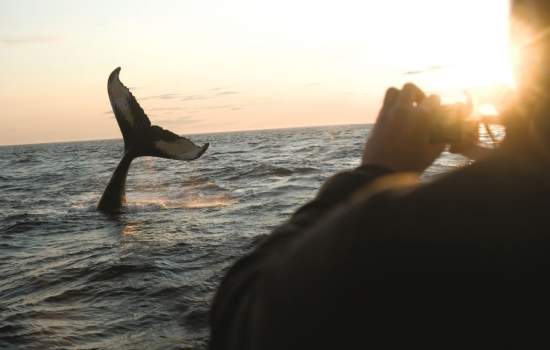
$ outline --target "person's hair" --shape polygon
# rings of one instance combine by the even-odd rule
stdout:
[[[511,0],[512,37],[520,46],[520,62],[518,76],[520,89],[518,102],[522,116],[516,116],[515,120],[510,121],[514,129],[520,129],[526,125],[532,120],[539,133],[550,142],[550,0]]]
[[[511,7],[513,17],[514,16],[522,17],[529,20],[530,24],[534,26],[539,26],[546,27],[550,22],[550,3],[546,0],[512,0]]]

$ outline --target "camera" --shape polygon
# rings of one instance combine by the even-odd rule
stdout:
[[[441,106],[440,111],[433,121],[430,137],[430,142],[434,144],[451,143],[457,143],[461,141],[466,137],[474,132],[475,133],[478,123],[470,118],[472,110],[471,104],[458,103],[454,104]]]

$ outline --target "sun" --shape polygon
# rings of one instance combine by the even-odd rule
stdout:
[[[449,88],[460,88],[466,90],[470,90],[485,89],[493,87],[499,88],[504,87],[512,89],[516,88],[516,83],[514,75],[513,49],[511,45],[508,41],[498,42],[487,42],[476,45],[471,45],[469,50],[454,59],[445,70],[440,78],[448,81]]]
[[[463,99],[465,94],[470,95],[485,111],[494,109],[499,110],[503,99],[516,89],[515,69],[517,53],[517,46],[511,42],[509,29],[510,21],[509,15],[510,9],[507,1],[488,1],[486,2],[467,3],[471,6],[457,6],[454,11],[462,23],[453,22],[452,16],[447,18],[447,24],[440,22],[439,30],[434,33],[434,21],[428,16],[420,20],[419,28],[414,29],[424,33],[431,33],[432,41],[418,47],[418,52],[411,56],[419,63],[411,71],[420,73],[406,77],[426,88],[429,93],[436,93],[442,96],[444,101],[452,102]],[[487,105],[494,105],[490,109]]]

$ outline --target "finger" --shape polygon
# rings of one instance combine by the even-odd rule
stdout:
[[[479,140],[479,126],[478,122],[474,121],[469,121],[465,123],[464,124],[465,132],[464,132],[466,139],[466,140],[471,141],[475,143]]]
[[[471,112],[472,111],[471,106],[461,103],[457,103],[452,109],[455,114],[454,116],[463,120],[467,119]]]
[[[421,112],[416,114],[417,116],[416,124],[418,128],[423,129],[427,136],[429,135],[431,130],[431,126],[434,122],[435,118],[441,117],[440,113],[441,111],[441,100],[439,96],[435,95],[431,95],[426,98],[422,102],[418,107]]]
[[[423,91],[415,85],[411,83],[408,83],[403,86],[397,102],[400,106],[407,107],[411,106],[415,103],[419,104],[425,99],[425,95]]]
[[[437,95],[431,95],[427,98],[426,98],[420,103],[419,108],[423,110],[428,114],[432,114],[438,111],[441,107],[441,98]]]
[[[470,91],[465,91],[466,100],[465,111],[468,115],[472,114],[474,110],[474,101],[472,95],[468,92]]]
[[[400,94],[400,90],[394,87],[390,87],[386,92],[383,103],[383,108],[387,108],[396,104]]]

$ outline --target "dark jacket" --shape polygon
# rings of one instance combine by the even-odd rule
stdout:
[[[252,252],[241,259],[231,268],[221,283],[211,309],[211,349],[341,349],[359,345],[384,344],[388,347],[402,343],[438,344],[442,346],[468,342],[481,336],[488,341],[496,336],[501,340],[513,335],[509,330],[532,322],[535,331],[544,324],[533,321],[538,314],[548,319],[550,256],[550,172],[525,157],[507,155],[502,152],[485,160],[466,167],[427,184],[403,188],[396,177],[386,177],[392,173],[377,167],[367,166],[336,175],[325,184],[315,199],[298,210],[289,221],[278,228]]]

